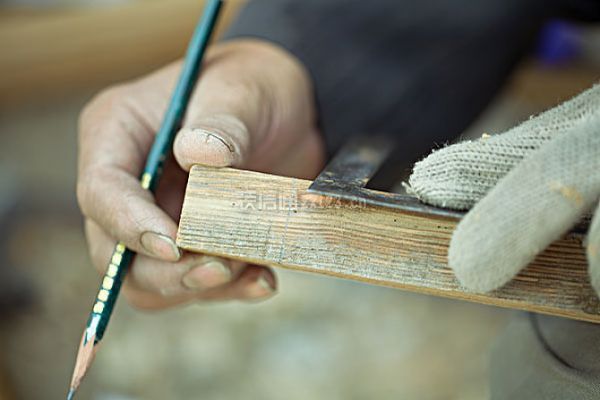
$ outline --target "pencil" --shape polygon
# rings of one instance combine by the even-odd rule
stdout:
[[[141,186],[153,193],[161,176],[165,159],[171,150],[174,138],[182,123],[190,97],[197,81],[203,56],[215,26],[222,4],[222,0],[209,0],[202,16],[192,36],[177,84],[172,95],[169,105],[147,158],[145,166],[140,178]],[[122,243],[118,242],[115,247],[81,339],[72,378],[66,400],[72,400],[81,382],[92,363],[98,346],[103,337],[125,276],[135,254]]]

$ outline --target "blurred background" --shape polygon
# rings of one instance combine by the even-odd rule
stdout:
[[[141,75],[181,56],[203,5],[201,0],[4,0],[0,4],[0,399],[55,399],[65,395],[82,329],[99,281],[87,256],[81,220],[75,198],[77,117],[80,110],[95,92],[108,85]],[[81,399],[106,400],[166,399],[314,399],[482,399],[487,397],[488,349],[511,315],[509,311],[288,271],[279,271],[280,294],[264,304],[202,304],[160,313],[141,313],[120,302],[100,354],[81,390]],[[598,28],[574,26],[558,21],[548,25],[541,36],[537,52],[519,68],[501,95],[464,136],[477,136],[484,132],[497,132],[592,85],[600,76],[600,32]],[[243,2],[229,1],[220,31],[229,23]]]

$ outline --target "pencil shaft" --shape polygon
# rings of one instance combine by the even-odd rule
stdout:
[[[199,75],[202,59],[214,28],[223,0],[209,0],[202,17],[191,39],[178,81],[163,120],[147,158],[146,164],[140,178],[141,184],[144,189],[154,192],[162,173],[164,162],[171,150],[174,138],[182,123],[187,106]],[[84,331],[68,396],[69,400],[73,397],[75,392],[93,359],[96,344],[100,342],[104,334],[128,269],[134,259],[135,253],[126,247],[124,243],[118,241],[116,245],[110,260]]]
[[[148,157],[141,179],[141,185],[147,190],[154,191],[162,173],[163,162],[170,152],[174,138],[181,125],[192,92],[198,78],[202,59],[216,21],[222,2],[221,0],[212,0],[208,4],[203,17],[198,25],[190,42],[179,79],[172,96],[171,100]],[[95,324],[94,335],[96,343],[101,340],[111,315],[123,281],[134,256],[133,252],[125,247],[120,241],[115,247],[95,301],[92,312],[88,321],[88,328]]]
[[[142,186],[146,186],[150,191],[154,191],[159,178],[162,173],[162,169],[165,158],[170,151],[176,134],[181,126],[191,94],[198,78],[202,60],[222,4],[222,0],[211,0],[207,5],[201,22],[197,27],[190,42],[177,85],[172,95],[170,103],[147,159],[142,178]]]
[[[87,324],[88,328],[84,337],[86,342],[92,335],[97,343],[101,340],[107,326],[125,276],[135,254],[131,250],[127,249],[123,243],[119,241],[114,249],[107,269],[102,280],[100,287]]]

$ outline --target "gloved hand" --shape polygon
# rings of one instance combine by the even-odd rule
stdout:
[[[480,292],[487,292],[502,286],[534,259],[537,254],[568,231],[587,212],[596,207],[600,196],[600,85],[596,85],[578,96],[501,134],[456,144],[436,151],[415,165],[409,180],[409,189],[422,201],[437,206],[461,210],[472,208],[455,229],[448,254],[449,264],[459,280],[466,288]],[[592,284],[600,294],[600,208],[596,208],[585,244]]]

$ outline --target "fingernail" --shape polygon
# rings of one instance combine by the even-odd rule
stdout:
[[[201,128],[193,128],[192,132],[202,139],[204,147],[211,148],[212,156],[207,161],[215,163],[218,165],[222,164],[229,165],[236,162],[239,157],[239,155],[235,145],[231,141],[231,140],[224,135],[220,134],[216,129],[209,130]],[[206,155],[208,158],[209,154]]]
[[[267,279],[261,274],[257,280],[246,289],[246,296],[251,299],[260,299],[272,296],[275,292],[275,289],[271,285]]]
[[[187,272],[182,279],[183,284],[188,288],[196,290],[202,290],[219,286],[224,284],[230,281],[232,276],[230,268],[221,262],[217,261],[211,261],[196,267]]]
[[[146,231],[140,236],[140,241],[144,249],[153,255],[159,258],[170,261],[176,261],[180,258],[181,254],[174,241],[169,237],[165,235],[150,231]]]
[[[207,143],[214,140],[227,149],[231,153],[235,152],[235,146],[232,144],[220,134],[214,131],[210,131],[202,128],[193,128],[191,132],[202,135]]]

